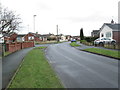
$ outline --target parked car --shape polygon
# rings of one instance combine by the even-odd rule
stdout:
[[[111,44],[116,44],[116,40],[108,38],[99,38],[94,41],[94,45],[98,45]]]
[[[71,42],[76,42],[76,39],[72,39]]]

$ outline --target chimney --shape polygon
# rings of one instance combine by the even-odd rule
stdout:
[[[114,22],[112,18],[111,24],[114,24]]]

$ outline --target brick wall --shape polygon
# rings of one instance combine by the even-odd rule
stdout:
[[[114,39],[118,42],[116,43],[120,43],[120,31],[114,31],[113,34],[113,39]]]
[[[23,49],[23,48],[34,47],[34,42],[16,42],[14,43],[7,43],[6,46],[6,51],[13,52]]]

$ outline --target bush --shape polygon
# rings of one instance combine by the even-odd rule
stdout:
[[[82,43],[89,46],[93,45],[93,42],[88,42],[85,40],[80,40],[80,43]]]
[[[85,40],[88,42],[92,42],[99,37],[85,37]]]
[[[85,40],[80,40],[80,43],[84,43],[88,41]]]

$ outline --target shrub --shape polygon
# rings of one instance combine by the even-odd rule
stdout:
[[[85,40],[88,42],[92,42],[99,37],[85,37]]]

